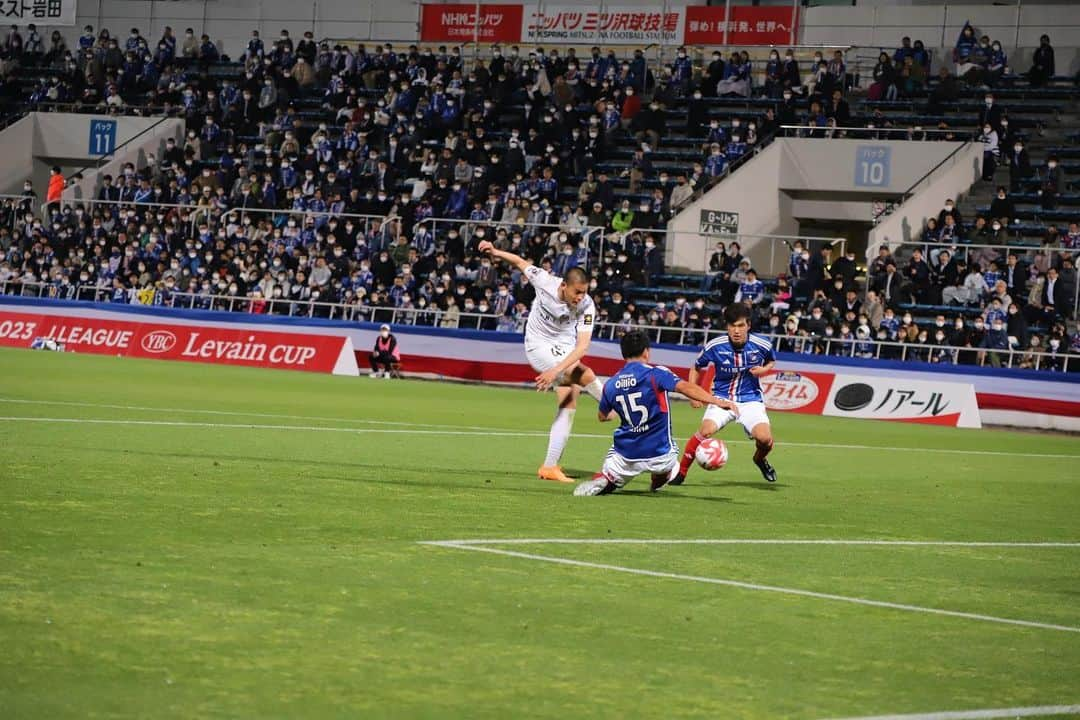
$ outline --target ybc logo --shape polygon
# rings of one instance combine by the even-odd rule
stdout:
[[[171,350],[176,344],[176,337],[172,332],[164,330],[155,330],[145,335],[141,341],[141,346],[144,351],[156,354],[165,353]]]

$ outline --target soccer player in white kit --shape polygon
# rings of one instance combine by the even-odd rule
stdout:
[[[530,365],[538,374],[534,382],[539,392],[555,387],[558,403],[556,415],[551,427],[546,457],[537,474],[541,479],[570,483],[574,480],[566,475],[558,464],[570,434],[579,394],[583,390],[599,401],[604,387],[590,368],[581,363],[588,351],[596,318],[596,308],[588,293],[588,276],[581,268],[571,268],[564,278],[559,278],[517,255],[496,249],[492,243],[483,240],[478,246],[479,250],[520,270],[534,287],[536,295],[532,304],[525,331],[525,352]]]

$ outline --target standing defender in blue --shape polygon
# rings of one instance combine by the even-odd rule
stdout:
[[[622,487],[634,477],[643,472],[651,473],[654,492],[674,478],[679,466],[679,452],[672,433],[668,394],[674,390],[702,404],[712,405],[738,415],[736,402],[715,397],[698,385],[682,380],[667,368],[649,364],[649,340],[642,331],[626,333],[621,340],[621,349],[626,365],[604,385],[599,407],[599,419],[603,422],[619,418],[620,426],[614,431],[614,442],[606,457],[601,471],[592,480],[580,483],[573,493],[579,496],[606,495]]]
[[[719,336],[706,344],[690,371],[689,382],[697,385],[700,374],[711,364],[715,370],[713,394],[733,400],[740,410],[738,414],[713,407],[707,408],[698,432],[687,442],[678,473],[670,482],[674,485],[681,485],[693,462],[696,451],[701,442],[737,418],[748,436],[755,441],[756,449],[753,459],[765,480],[775,482],[777,473],[766,458],[773,447],[773,438],[759,379],[770,372],[776,363],[772,346],[767,338],[750,332],[750,307],[743,303],[732,303],[726,307],[723,314],[727,333]],[[690,403],[695,407],[702,407],[692,398]]]

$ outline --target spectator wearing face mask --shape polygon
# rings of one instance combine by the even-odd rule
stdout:
[[[931,343],[928,360],[934,364],[955,364],[956,360],[956,352],[953,348],[949,347],[948,335],[943,322],[935,328]]]
[[[1008,351],[1010,347],[1004,320],[995,317],[978,346],[981,350],[977,357],[979,365],[985,365],[988,359],[991,366],[997,368],[1001,367],[1002,361],[1002,355]]]
[[[385,324],[380,327],[379,337],[377,337],[369,359],[372,371],[370,377],[388,379],[392,377],[400,379],[401,355],[396,337],[391,333],[390,326]]]
[[[1000,155],[999,138],[998,133],[990,123],[984,123],[980,140],[983,145],[983,156],[982,179],[985,182],[993,182],[998,160]]]
[[[956,227],[958,228],[963,226],[962,217],[960,211],[956,208],[954,199],[950,198],[945,201],[942,211],[938,214],[938,224],[941,228],[947,225],[946,218],[951,217]]]

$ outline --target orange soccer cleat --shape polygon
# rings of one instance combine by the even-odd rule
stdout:
[[[575,481],[566,475],[559,466],[541,466],[538,470],[538,477],[541,479],[564,483],[572,483]]]

